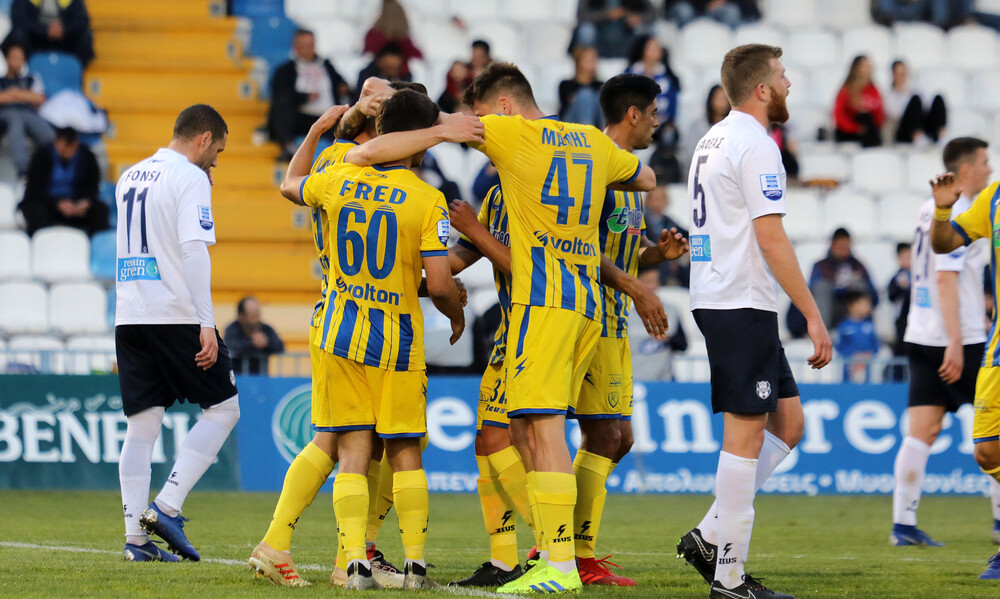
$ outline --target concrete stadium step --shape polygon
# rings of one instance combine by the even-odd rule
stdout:
[[[262,291],[275,290],[318,293],[321,272],[312,241],[299,243],[230,242],[217,244],[211,248],[213,291],[230,291],[254,296]]]
[[[114,15],[105,17],[98,21],[91,20],[92,28],[96,35],[101,35],[105,32],[120,31],[175,32],[210,32],[221,33],[228,32],[247,33],[251,30],[249,20],[238,18],[213,18],[193,19],[177,18],[172,16],[162,17],[135,16],[129,17]]]
[[[139,70],[100,70],[90,68],[85,77],[84,91],[99,105],[107,106],[109,101],[126,102],[143,106],[180,105],[185,106],[197,103],[207,103],[244,102],[255,105],[264,104],[257,99],[257,84],[246,73],[235,70],[231,72],[193,72],[189,70],[178,70],[171,72],[151,72]]]
[[[120,30],[103,32],[95,37],[95,51],[97,58],[93,66],[98,71],[114,66],[128,67],[132,69],[153,68],[160,65],[180,70],[188,69],[201,70],[209,66],[232,68],[243,60],[243,45],[233,33],[193,31],[148,31]]]
[[[95,96],[88,94],[94,102],[109,112],[109,119],[120,113],[129,112],[154,112],[170,114],[175,118],[181,110],[195,103],[209,103],[226,118],[235,115],[253,116],[265,123],[268,107],[268,103],[258,100],[248,100],[236,98],[207,102],[193,94],[181,98],[173,97],[167,98],[153,97],[143,100],[136,100],[129,97],[105,96],[99,99]]]
[[[130,112],[118,111],[109,115],[110,128],[105,137],[108,142],[137,145],[149,145],[166,144],[170,139],[177,113]],[[255,130],[265,124],[266,118],[254,115],[232,114],[222,114],[229,129],[228,145],[253,145]]]
[[[156,0],[152,1],[122,0],[88,0],[87,7],[91,21],[98,24],[107,18],[132,18],[138,20],[145,20],[161,18],[168,19],[188,19],[192,21],[203,20],[209,18],[222,18],[226,16],[226,0]]]
[[[265,242],[308,242],[312,240],[311,223],[311,212],[308,208],[297,206],[283,198],[276,188],[268,191],[256,191],[236,192],[229,190],[215,190],[213,194],[213,209],[217,230],[217,237],[220,242],[236,241]]]
[[[279,289],[268,289],[260,288],[254,290],[253,295],[265,304],[285,304],[308,305],[311,313],[312,307],[320,300],[320,282],[316,280],[314,289],[307,291],[299,291]],[[247,290],[235,290],[213,289],[213,301],[217,304],[221,302],[235,306],[239,299],[247,295]],[[210,252],[214,251],[223,244],[211,247]],[[226,320],[219,317],[220,321]]]

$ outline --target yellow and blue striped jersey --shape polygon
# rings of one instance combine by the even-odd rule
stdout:
[[[317,326],[321,323],[326,304],[330,265],[326,250],[326,243],[330,238],[329,221],[322,207],[311,207],[311,229],[316,250],[322,273],[321,280],[321,297],[314,308],[312,320],[312,326]],[[321,172],[329,166],[341,161],[346,153],[358,143],[350,140],[337,139],[334,144],[324,150],[316,159],[310,171],[310,175]]]
[[[510,238],[508,230],[508,217],[500,185],[496,185],[491,188],[487,194],[479,211],[478,220],[495,238],[506,246],[510,248]],[[501,310],[501,320],[494,336],[494,342],[489,361],[490,365],[503,361],[505,357],[508,325],[511,300],[511,277],[494,267],[493,272],[498,295],[498,299]],[[459,239],[458,244],[480,253],[478,248],[464,235]]]
[[[632,276],[636,276],[638,272],[639,250],[645,227],[642,205],[642,195],[638,192],[625,192],[608,190],[606,195],[599,225],[600,249],[616,266]],[[625,294],[602,284],[605,314],[602,337],[627,337],[628,321],[631,299]]]
[[[331,241],[327,249],[333,281],[321,327],[323,337],[316,344],[337,356],[387,370],[410,371],[424,370],[423,319],[417,294],[422,274],[422,257],[447,255],[450,221],[444,196],[405,167],[362,167],[340,162],[302,181],[301,196],[309,206],[321,206],[330,219]]]
[[[520,116],[488,115],[481,118],[485,128],[485,143],[471,145],[488,156],[498,170],[508,212],[511,243],[512,303],[574,310],[595,321],[602,317],[599,278],[600,257],[598,227],[606,187],[614,182],[630,181],[638,175],[641,166],[637,157],[619,148],[604,134],[593,126],[559,122],[551,118],[528,120]]]
[[[1000,248],[1000,224],[997,213],[1000,200],[1000,181],[993,183],[980,193],[969,208],[952,220],[952,226],[960,235],[967,246],[980,238],[991,238],[990,269],[992,280],[993,313],[982,364],[983,367],[1000,367],[1000,336],[997,329],[998,309],[997,291],[998,283],[997,265]]]

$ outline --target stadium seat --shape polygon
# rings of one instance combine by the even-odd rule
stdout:
[[[339,17],[342,21],[351,20],[363,27],[368,25],[367,19],[358,19],[359,13],[357,4],[374,4],[356,0],[352,1],[355,6],[345,6],[353,3],[348,0],[341,0],[335,3],[327,0],[284,0],[284,14],[291,20],[305,24],[312,30],[312,20]],[[320,31],[314,30],[315,35],[319,36]],[[359,30],[364,31],[359,26]]]
[[[838,153],[825,151],[813,153],[803,151],[799,157],[800,161],[800,178],[804,181],[826,180],[837,181],[846,181],[850,175],[850,167],[847,158]]]
[[[621,58],[601,58],[598,62],[597,75],[598,79],[605,81],[616,75],[624,72],[629,66],[627,59]],[[557,86],[559,82],[551,82]]]
[[[30,243],[29,237],[21,231],[0,231],[0,280],[26,280],[31,278]]]
[[[917,224],[917,214],[922,204],[930,196],[929,189],[923,195],[916,192],[899,191],[886,194],[879,199],[880,224],[880,232],[886,237],[899,241],[912,240]]]
[[[279,63],[288,58],[292,38],[298,25],[289,19],[282,16],[275,16],[271,17],[252,19],[251,39],[249,49],[250,54],[261,57],[267,60],[272,69]]]
[[[567,52],[572,32],[568,27],[561,25],[541,24],[532,26],[527,37],[529,54],[535,63],[544,67],[547,62],[555,60],[560,60],[567,56]],[[537,84],[555,87],[558,83],[544,79]]]
[[[35,232],[32,242],[32,271],[34,276],[50,283],[86,279],[90,277],[89,265],[90,255],[89,239],[86,234],[77,229],[66,227],[48,227]]]
[[[467,23],[480,22],[484,21],[488,22],[498,18],[505,16],[501,11],[499,4],[499,0],[482,0],[473,2],[469,2],[464,0],[453,0],[451,3],[451,11],[457,16]],[[512,11],[505,11],[507,15],[511,15]]]
[[[901,187],[903,183],[903,163],[898,151],[890,149],[871,149],[856,154],[852,159],[853,184],[863,190],[876,193],[880,193],[892,191]]]
[[[464,150],[459,144],[443,143],[432,148],[429,152],[436,161],[438,166],[447,178],[457,183],[462,178],[463,174],[466,170],[466,154],[474,150]]]
[[[116,280],[116,231],[108,230],[96,233],[91,240],[91,248],[90,269],[92,276],[101,281],[112,282]]]
[[[684,27],[680,32],[681,36],[680,44],[681,56],[677,59],[697,67],[711,68],[716,71],[719,69],[725,54],[731,47],[731,32],[729,28],[713,20],[703,18],[695,20]]]
[[[284,0],[231,0],[232,12],[233,16],[252,17],[283,17],[285,13],[285,4]]]
[[[930,192],[929,179],[945,171],[940,150],[930,150],[921,152],[916,151],[909,154],[906,160],[906,189],[923,194],[929,197]]]
[[[668,204],[665,213],[671,218],[677,222],[680,226],[685,228],[689,227],[692,214],[691,202],[688,195],[687,183],[676,183],[667,185]]]
[[[440,59],[445,60],[467,59],[471,52],[465,33],[450,22],[438,21],[429,21],[422,24],[420,28],[414,32],[426,60]],[[498,56],[495,51],[493,56]]]
[[[733,45],[736,46],[752,43],[758,43],[771,45],[784,48],[786,43],[784,33],[779,29],[766,22],[760,21],[755,23],[745,24],[740,26],[734,31]]]
[[[813,98],[813,87],[810,83],[811,75],[810,69],[797,64],[787,64],[785,74],[791,84],[786,102],[794,119],[802,108],[812,108],[816,106],[816,102]],[[704,96],[701,103],[703,112],[704,109]]]
[[[828,133],[831,129],[832,119],[829,110],[819,108],[802,106],[796,109],[792,114],[787,126],[790,136],[801,143],[816,141],[819,129],[825,129]]]
[[[761,11],[771,21],[791,32],[799,27],[811,26],[818,22],[817,0],[766,0]]]
[[[917,71],[928,68],[941,67],[946,65],[947,55],[947,46],[944,33],[939,27],[926,23],[897,23],[894,27],[896,38],[896,52],[899,57],[906,61],[912,70]]]
[[[73,91],[82,92],[82,76],[83,70],[79,59],[70,54],[59,52],[37,52],[31,56],[28,62],[29,70],[40,75],[44,84],[45,93],[49,98],[61,91],[68,89]]]
[[[783,61],[789,64],[795,64],[810,68],[841,66],[841,57],[840,42],[838,36],[829,31],[817,28],[794,29],[789,35]]]
[[[25,335],[12,338],[8,344],[7,355],[7,370],[11,371],[11,365],[27,366],[42,373],[63,374],[66,370],[65,344],[58,338],[48,335]]]
[[[515,19],[521,22],[539,22],[548,21],[559,15],[559,11],[556,2],[549,1],[543,2],[536,0],[504,0],[503,5],[504,14],[509,18]]]
[[[870,4],[870,0],[818,0],[817,7],[818,18],[817,22],[841,31],[848,31],[856,27],[872,24]]]
[[[972,93],[969,88],[969,77],[965,72],[952,68],[923,69],[916,75],[916,87],[921,91],[924,103],[934,95],[939,94],[943,97],[949,110],[949,126],[952,117],[962,110],[973,105]],[[929,107],[925,104],[925,110]]]
[[[946,139],[962,136],[988,137],[992,134],[991,125],[991,120],[986,118],[986,116],[978,111],[965,109],[950,111],[948,117],[948,123],[946,129],[947,134]]]
[[[6,283],[0,285],[0,330],[7,334],[44,333],[49,330],[48,313],[48,297],[44,287],[37,283]]]
[[[997,65],[997,35],[993,30],[983,26],[973,25],[967,25],[952,28],[948,34],[948,50],[949,62],[951,66],[970,71],[979,71],[985,69],[991,69]]]
[[[512,24],[497,19],[492,22],[469,25],[468,40],[482,39],[488,42],[491,48],[491,56],[499,60],[512,61],[516,63],[525,62],[526,51],[521,29],[517,28]],[[472,51],[466,47],[463,53],[453,58],[462,58]]]
[[[878,233],[877,211],[874,201],[861,190],[849,187],[829,192],[824,199],[822,224],[824,225],[823,236],[830,234],[838,227],[844,227],[856,238],[874,238]]]
[[[17,228],[16,215],[18,199],[15,195],[15,191],[12,185],[4,183],[0,183],[0,230],[11,229]]]
[[[107,330],[106,313],[107,295],[102,286],[96,283],[65,283],[52,285],[49,296],[49,322],[52,329],[66,335],[103,333]]]
[[[846,76],[847,68],[839,66],[828,66],[826,67],[819,67],[810,70],[809,81],[809,89],[800,85],[797,90],[793,79],[790,98],[796,94],[802,94],[810,96],[812,106],[825,108],[832,115],[832,106]]]
[[[812,189],[792,188],[787,191],[785,198],[786,209],[787,213],[783,219],[783,225],[789,237],[794,240],[809,239],[814,237],[821,226],[822,208],[818,192]]]
[[[115,353],[115,340],[112,335],[98,336],[74,336],[65,343],[68,354],[67,373],[85,375],[95,373],[108,373],[112,371],[117,361]]]
[[[796,256],[803,273],[807,280],[810,276],[815,263],[826,256],[829,250],[829,241],[815,242],[805,242],[795,244],[795,250]]]
[[[852,244],[852,253],[865,265],[876,288],[881,291],[885,289],[898,268],[896,257],[896,241],[877,241],[867,242],[861,241]],[[913,235],[898,241],[911,241]]]
[[[321,18],[315,17],[308,21],[310,29],[314,31],[317,54],[324,57],[335,58],[360,54],[362,50],[364,32],[352,23],[336,16]],[[353,85],[357,74],[348,72],[340,74]]]
[[[866,25],[850,28],[843,32],[842,41],[842,62],[845,76],[848,65],[856,55],[867,55],[873,63],[874,73],[880,73],[886,71],[896,57],[895,45],[891,30],[878,25]],[[875,81],[882,81],[877,76]]]
[[[1000,98],[1000,69],[994,69],[979,74],[974,78],[973,93],[973,105],[977,108],[988,110],[996,110],[997,106],[997,98]]]

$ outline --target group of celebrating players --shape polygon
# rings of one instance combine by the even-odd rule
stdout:
[[[734,110],[698,143],[688,180],[693,216],[689,240],[672,229],[654,241],[645,237],[641,193],[655,187],[655,174],[631,152],[650,146],[656,126],[658,85],[644,76],[625,74],[611,78],[599,92],[607,129],[556,121],[539,110],[526,77],[512,63],[494,62],[474,80],[463,98],[477,115],[442,115],[421,84],[368,80],[356,105],[334,107],[318,119],[292,159],[280,188],[283,197],[312,209],[313,234],[323,271],[322,295],[311,320],[313,438],[289,467],[271,524],[249,559],[250,567],[281,586],[306,586],[289,554],[294,526],[338,463],[333,496],[339,539],[336,566],[329,584],[360,590],[385,587],[434,588],[424,559],[430,497],[420,457],[426,434],[426,390],[421,295],[452,321],[452,344],[463,334],[465,291],[456,275],[483,257],[492,262],[502,318],[480,389],[475,455],[479,469],[478,487],[491,558],[457,586],[496,587],[505,594],[577,592],[584,584],[635,586],[634,580],[610,572],[594,553],[611,473],[631,447],[632,376],[627,326],[632,302],[650,334],[662,337],[668,324],[658,298],[636,280],[637,269],[691,253],[691,305],[710,359],[713,411],[724,413],[724,435],[716,479],[716,499],[701,522],[680,539],[677,553],[698,570],[718,598],[785,598],[744,572],[753,524],[755,494],[800,439],[805,423],[797,388],[778,336],[775,279],[805,316],[815,351],[808,365],[820,369],[832,359],[831,341],[782,227],[786,174],[767,126],[787,120],[788,81],[780,61],[781,48],[750,43],[727,53],[720,76]],[[200,252],[214,240],[207,176],[180,186],[152,174],[180,154],[208,174],[225,142],[224,127],[181,127],[182,116],[194,109],[211,124],[219,114],[200,104],[181,113],[171,146],[126,172],[119,184],[119,264],[130,268],[119,276],[118,349],[128,426],[122,461],[122,490],[126,516],[126,559],[176,561],[148,540],[154,532],[184,558],[200,558],[182,530],[181,503],[236,421],[206,418],[237,401],[228,355],[198,285]],[[489,157],[502,180],[485,197],[479,212],[460,200],[447,205],[444,196],[413,174],[426,150],[440,142],[464,143]],[[149,411],[161,414],[177,397],[200,403],[206,414],[192,430],[164,490],[137,518],[148,494]],[[942,252],[991,234],[992,213],[973,207],[947,239],[955,181],[946,177],[935,182],[936,211],[929,241]],[[176,319],[124,319],[122,285],[153,296],[171,279],[186,281],[192,299],[188,307],[179,288],[168,299],[185,305]],[[379,528],[394,505],[406,560],[401,573],[375,548]],[[977,414],[977,461],[996,478],[1000,470],[978,456],[998,452],[996,413],[985,401]],[[176,236],[169,251],[147,244],[146,206],[158,213],[175,208],[176,221],[163,214],[149,220],[154,228],[174,228]],[[515,513],[533,530],[535,545],[522,569],[518,555]],[[566,417],[579,420],[583,443],[573,459],[566,443]],[[198,362],[163,371],[156,362],[194,348]],[[312,162],[320,137],[335,126],[337,141]],[[148,326],[172,323],[177,339],[148,334]],[[172,376],[177,380],[161,398],[149,389]],[[449,248],[452,226],[463,235]]]

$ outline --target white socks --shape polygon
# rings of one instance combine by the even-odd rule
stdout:
[[[993,519],[1000,522],[1000,482],[989,476],[990,494],[993,518]]]
[[[768,431],[765,431],[765,439],[757,463],[755,483],[755,492],[759,490],[778,466],[789,454],[791,450],[782,440]],[[718,502],[714,502],[697,527],[706,541],[713,544],[718,544],[717,529]]]
[[[715,579],[728,589],[736,588],[741,584],[744,572],[743,565],[747,554],[753,526],[754,514],[753,503],[758,460],[744,458],[722,451],[719,458],[716,481],[718,545]]]
[[[930,451],[930,446],[924,442],[908,435],[902,442],[896,458],[894,468],[895,486],[893,496],[893,523],[913,526],[917,525],[917,510],[919,505],[926,467]]]
[[[211,465],[239,418],[238,395],[206,409],[185,439],[178,453],[178,458],[163,488],[155,500],[158,507],[169,516],[176,516],[181,512],[184,500],[190,491]]]
[[[161,407],[154,407],[135,414],[127,418],[127,429],[119,461],[120,485],[124,515],[126,542],[137,545],[142,545],[149,541],[149,537],[140,526],[139,521],[141,515],[148,505],[151,473],[151,461],[154,445],[160,433],[165,410]]]
[[[491,559],[490,562],[493,566],[504,572],[508,572],[512,571],[512,568],[503,562],[499,560],[495,559]]]

